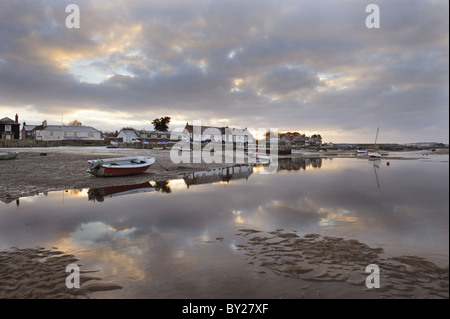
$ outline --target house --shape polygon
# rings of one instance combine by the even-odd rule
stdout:
[[[306,141],[310,138],[304,135],[306,134],[301,134],[298,132],[288,132],[286,133],[278,133],[278,143],[282,145],[289,145],[304,146]]]
[[[0,119],[0,138],[3,139],[19,139],[20,137],[20,125],[18,121],[18,114],[15,115],[15,120],[13,120],[7,117]]]
[[[320,134],[315,134],[313,135],[305,141],[305,146],[319,146],[319,148],[322,144],[322,139]]]
[[[224,127],[204,126],[196,127],[187,123],[184,129],[184,134],[188,134],[190,141],[195,141],[202,142],[207,141],[227,143],[245,144],[250,142],[254,143],[255,141],[253,135],[249,132],[247,128],[243,129]]]
[[[139,142],[139,134],[135,129],[129,128],[124,128],[120,130],[118,136],[117,134],[117,138],[121,138],[124,143],[134,143]]]
[[[138,132],[140,141],[141,140],[143,140],[151,142],[167,142],[171,140],[171,132],[155,131],[148,131],[142,130]]]
[[[98,141],[102,140],[101,132],[93,127],[80,125],[48,125],[47,121],[43,121],[42,125],[37,126],[32,130],[34,138],[38,140],[50,141],[61,140],[73,140],[94,141]]]
[[[24,139],[34,139],[34,131],[33,131],[38,125],[27,125],[25,121],[22,126],[21,134],[21,138]]]

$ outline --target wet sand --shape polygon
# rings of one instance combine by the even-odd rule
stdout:
[[[150,181],[159,181],[178,178],[179,174],[185,174],[195,171],[207,170],[233,165],[224,163],[214,163],[210,164],[202,163],[184,163],[176,164],[171,161],[169,150],[109,149],[89,148],[43,148],[39,149],[12,149],[8,151],[18,151],[19,155],[13,160],[0,160],[0,167],[1,176],[0,181],[0,201],[10,202],[20,197],[36,195],[43,192],[72,189],[92,188],[144,183]],[[100,158],[128,156],[134,155],[154,156],[156,161],[147,171],[136,175],[103,178],[93,176],[86,171],[88,167],[87,161]]]
[[[312,283],[317,282],[330,283],[337,282],[342,283],[342,289],[349,285],[358,286],[363,290],[372,290],[378,294],[380,298],[417,298],[421,299],[430,298],[449,298],[449,270],[448,266],[441,268],[430,261],[418,256],[386,256],[381,248],[373,248],[355,239],[347,239],[316,234],[307,234],[301,237],[294,232],[286,232],[281,229],[269,232],[265,232],[253,229],[241,229],[237,235],[241,236],[245,241],[236,246],[248,257],[248,263],[260,268],[259,274],[269,270],[277,275],[301,280]],[[366,280],[371,272],[366,272],[366,266],[374,264],[379,267],[380,281],[380,288],[366,288]],[[310,287],[306,284],[305,289]]]
[[[265,277],[273,281],[273,276],[283,278],[283,282],[290,280],[289,286],[298,288],[293,291],[296,299],[318,299],[325,298],[329,291],[339,289],[338,295],[346,296],[350,295],[357,299],[361,298],[414,299],[449,299],[449,266],[443,268],[419,256],[389,256],[384,253],[382,248],[371,247],[357,240],[313,234],[300,235],[280,229],[269,231],[262,231],[255,229],[239,229],[235,235],[237,240],[236,247],[242,257],[243,262],[254,268],[255,275],[263,281]],[[114,298],[114,293],[124,288],[120,282],[105,281],[96,270],[80,270],[80,288],[70,289],[66,287],[66,279],[69,274],[66,270],[67,265],[74,263],[82,268],[82,262],[74,255],[53,248],[47,249],[41,247],[21,249],[14,247],[0,252],[0,297],[8,299],[50,299],[97,298],[93,293],[111,292],[108,298]],[[376,288],[368,288],[365,283],[370,272],[366,272],[367,265],[378,265],[380,274],[380,286]],[[222,241],[223,237],[215,240]]]
[[[120,284],[112,282],[104,282],[101,277],[95,276],[96,270],[84,270],[80,271],[80,288],[68,288],[66,285],[66,278],[71,275],[71,271],[66,272],[67,265],[74,264],[81,266],[78,262],[79,261],[74,255],[65,253],[61,251],[38,247],[36,248],[27,248],[23,249],[15,248],[5,251],[0,251],[0,263],[2,266],[0,270],[0,297],[7,299],[63,299],[88,298],[91,293],[99,291],[105,291],[119,289],[123,288]]]

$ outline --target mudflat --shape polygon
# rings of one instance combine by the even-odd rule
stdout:
[[[224,163],[175,163],[170,159],[170,150],[129,149],[72,148],[7,149],[10,151],[16,151],[20,152],[15,160],[0,160],[0,200],[8,202],[23,196],[29,196],[48,191],[97,187],[104,187],[129,184],[136,184],[151,181],[157,181],[177,178],[181,175],[196,171],[230,166],[233,164],[222,162]],[[95,177],[87,172],[88,165],[87,161],[92,159],[127,156],[134,156],[137,155],[155,157],[155,163],[146,171],[136,175],[113,177]]]

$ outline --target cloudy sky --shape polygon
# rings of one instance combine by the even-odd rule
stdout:
[[[320,133],[326,142],[373,142],[377,127],[380,127],[379,142],[396,142],[401,143],[431,141],[449,143],[449,2],[445,0],[342,0],[338,1],[266,0],[174,0],[154,1],[0,0],[0,117],[13,117],[18,112],[20,121],[38,125],[46,118],[50,124],[66,123],[74,119],[103,130],[117,130],[125,126],[152,129],[151,121],[156,117],[171,116],[171,129],[183,127],[185,123],[200,120],[206,125],[258,128],[277,128],[281,131],[299,131],[307,134]],[[65,8],[72,2],[80,7],[80,28],[67,29]],[[380,28],[366,28],[366,5],[376,3],[380,10]]]

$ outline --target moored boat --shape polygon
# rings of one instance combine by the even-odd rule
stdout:
[[[379,158],[381,157],[381,153],[377,151],[372,151],[374,152],[368,152],[368,156],[370,157]]]
[[[368,156],[372,158],[380,158],[381,156],[381,154],[378,149],[377,145],[377,141],[379,130],[379,128],[377,128],[376,136],[374,146],[372,151],[368,152]]]
[[[135,156],[133,157],[129,157],[109,158],[105,159],[89,160],[88,163],[90,165],[87,171],[91,174],[99,177],[116,176],[120,176],[136,174],[141,173],[147,170],[155,161],[154,157]]]
[[[15,158],[17,157],[18,153],[19,152],[0,152],[0,160],[16,159]]]

